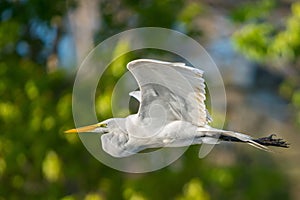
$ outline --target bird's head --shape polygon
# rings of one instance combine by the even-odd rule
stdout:
[[[115,131],[120,132],[126,132],[125,123],[125,119],[123,118],[111,118],[95,124],[94,124],[73,129],[71,129],[64,132],[67,133],[76,133],[91,132],[104,134],[106,133],[110,133]]]
[[[99,123],[78,128],[65,131],[65,133],[76,133],[91,132],[104,134],[101,136],[102,146],[102,147],[106,152],[115,157],[123,157],[128,156],[134,154],[134,152],[130,152],[126,149],[125,144],[126,144],[128,140],[128,136],[127,132],[125,128],[125,123],[124,119],[118,118],[111,118],[113,119],[108,119]]]
[[[71,129],[64,132],[66,133],[78,133],[89,132],[100,133],[102,134],[107,133],[109,132],[110,120],[105,120],[105,121],[90,125],[77,128],[73,129]]]

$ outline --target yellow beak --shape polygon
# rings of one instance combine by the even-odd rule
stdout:
[[[97,124],[93,124],[95,125],[91,125],[82,127],[75,129],[71,129],[64,132],[67,133],[77,133],[86,132],[90,132],[94,130],[94,129],[98,127],[98,126]]]

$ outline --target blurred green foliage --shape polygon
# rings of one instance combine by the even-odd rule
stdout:
[[[270,60],[280,60],[293,62],[299,59],[300,39],[300,3],[296,2],[291,5],[291,15],[285,19],[285,25],[284,29],[277,27],[277,24],[272,24],[266,20],[262,22],[251,22],[247,24],[241,29],[234,34],[233,39],[236,45],[237,49],[246,55],[250,58],[255,60],[268,62]],[[260,8],[259,4],[256,8]],[[283,65],[279,67],[285,67]]]
[[[244,22],[248,20],[259,19],[263,17],[267,17],[271,10],[274,9],[275,5],[276,4],[274,0],[261,0],[263,1],[246,2],[241,5],[238,5],[238,7],[232,10],[231,15],[231,17],[234,21],[239,22]]]
[[[57,49],[45,51],[47,44],[42,36],[33,31],[37,23],[51,30],[57,26],[59,21],[66,15],[66,3],[62,1],[45,1],[29,0],[27,1],[2,1],[0,5],[1,20],[0,29],[0,174],[0,199],[61,199],[65,200],[82,199],[88,200],[109,199],[225,199],[289,199],[289,183],[271,159],[266,159],[266,155],[258,154],[252,157],[247,157],[242,151],[231,166],[219,166],[214,163],[199,159],[197,155],[199,147],[195,146],[190,148],[181,159],[165,169],[146,174],[132,174],[122,173],[105,166],[92,157],[84,148],[77,135],[65,135],[63,131],[74,126],[72,116],[72,88],[74,77],[62,69],[50,70],[46,67],[50,56],[56,53]],[[102,14],[103,26],[95,38],[99,40],[132,26],[129,19],[132,13],[138,22],[136,26],[160,26],[172,29],[178,23],[185,23],[187,32],[191,34],[195,31],[201,31],[193,29],[192,22],[197,15],[203,11],[203,5],[197,2],[176,0],[151,0],[144,2],[129,1],[101,1],[100,9]],[[238,45],[242,52],[253,51],[250,55],[262,59],[269,53],[267,38],[271,29],[264,25],[250,25],[235,36]],[[110,105],[110,94],[115,83],[125,70],[125,65],[132,57],[124,55],[111,65],[103,79],[105,86],[96,100],[97,110],[100,120],[111,116],[110,107],[101,105]],[[299,5],[295,3],[287,25],[286,34],[297,32],[297,21]],[[299,92],[289,91],[288,85],[282,87],[284,92],[289,94],[296,105],[300,105]],[[116,53],[124,51],[128,47],[126,42],[120,42],[115,48]],[[20,44],[27,44],[28,51],[21,53],[17,50]],[[293,43],[293,51],[296,56],[297,43]],[[294,35],[293,41],[298,41],[298,37]],[[257,42],[258,49],[252,42]]]
[[[277,17],[269,17],[272,16],[276,16],[274,12],[280,13],[279,7],[277,10],[274,1],[266,0],[261,3],[253,4],[249,10],[245,9],[246,13],[242,16],[234,12],[233,17],[239,16],[244,25],[239,30],[235,32],[232,38],[237,50],[249,58],[268,67],[272,70],[278,71],[285,77],[279,89],[279,93],[286,99],[292,103],[294,107],[298,110],[296,116],[296,124],[300,125],[300,111],[299,107],[300,101],[298,97],[300,82],[300,69],[299,65],[300,61],[300,3],[296,2],[292,3],[289,8],[290,12],[285,18]],[[262,8],[265,12],[257,12],[257,14],[253,14],[253,10],[261,10]],[[279,20],[282,23],[278,23]]]

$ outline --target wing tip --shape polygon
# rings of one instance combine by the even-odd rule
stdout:
[[[158,63],[162,64],[166,64],[170,62],[167,62],[153,59],[137,59],[132,61],[131,61],[127,64],[127,68],[130,70],[131,69],[135,66],[140,63],[155,63],[160,64]]]
[[[185,63],[181,62],[171,62],[158,60],[152,59],[135,59],[137,60],[130,61],[127,65],[127,69],[130,70],[138,64],[141,63],[149,63],[162,64],[174,66],[179,67],[186,69],[191,70],[196,74],[199,76],[202,76],[204,72],[203,70],[194,67],[188,66]]]

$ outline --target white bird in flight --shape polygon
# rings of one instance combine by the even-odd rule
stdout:
[[[140,59],[129,62],[127,65],[128,70],[133,74],[138,83],[140,91],[131,91],[129,95],[137,99],[140,103],[139,109],[137,114],[130,115],[124,118],[113,118],[105,120],[96,124],[65,131],[67,133],[95,132],[101,134],[102,149],[113,157],[126,157],[137,153],[145,149],[151,148],[174,147],[181,147],[196,144],[217,144],[221,141],[246,143],[263,150],[269,151],[267,146],[288,147],[289,145],[285,140],[273,138],[274,134],[266,137],[255,139],[248,135],[236,132],[214,128],[208,125],[212,120],[205,106],[205,87],[202,70],[187,66],[183,63],[174,63],[148,59]]]

